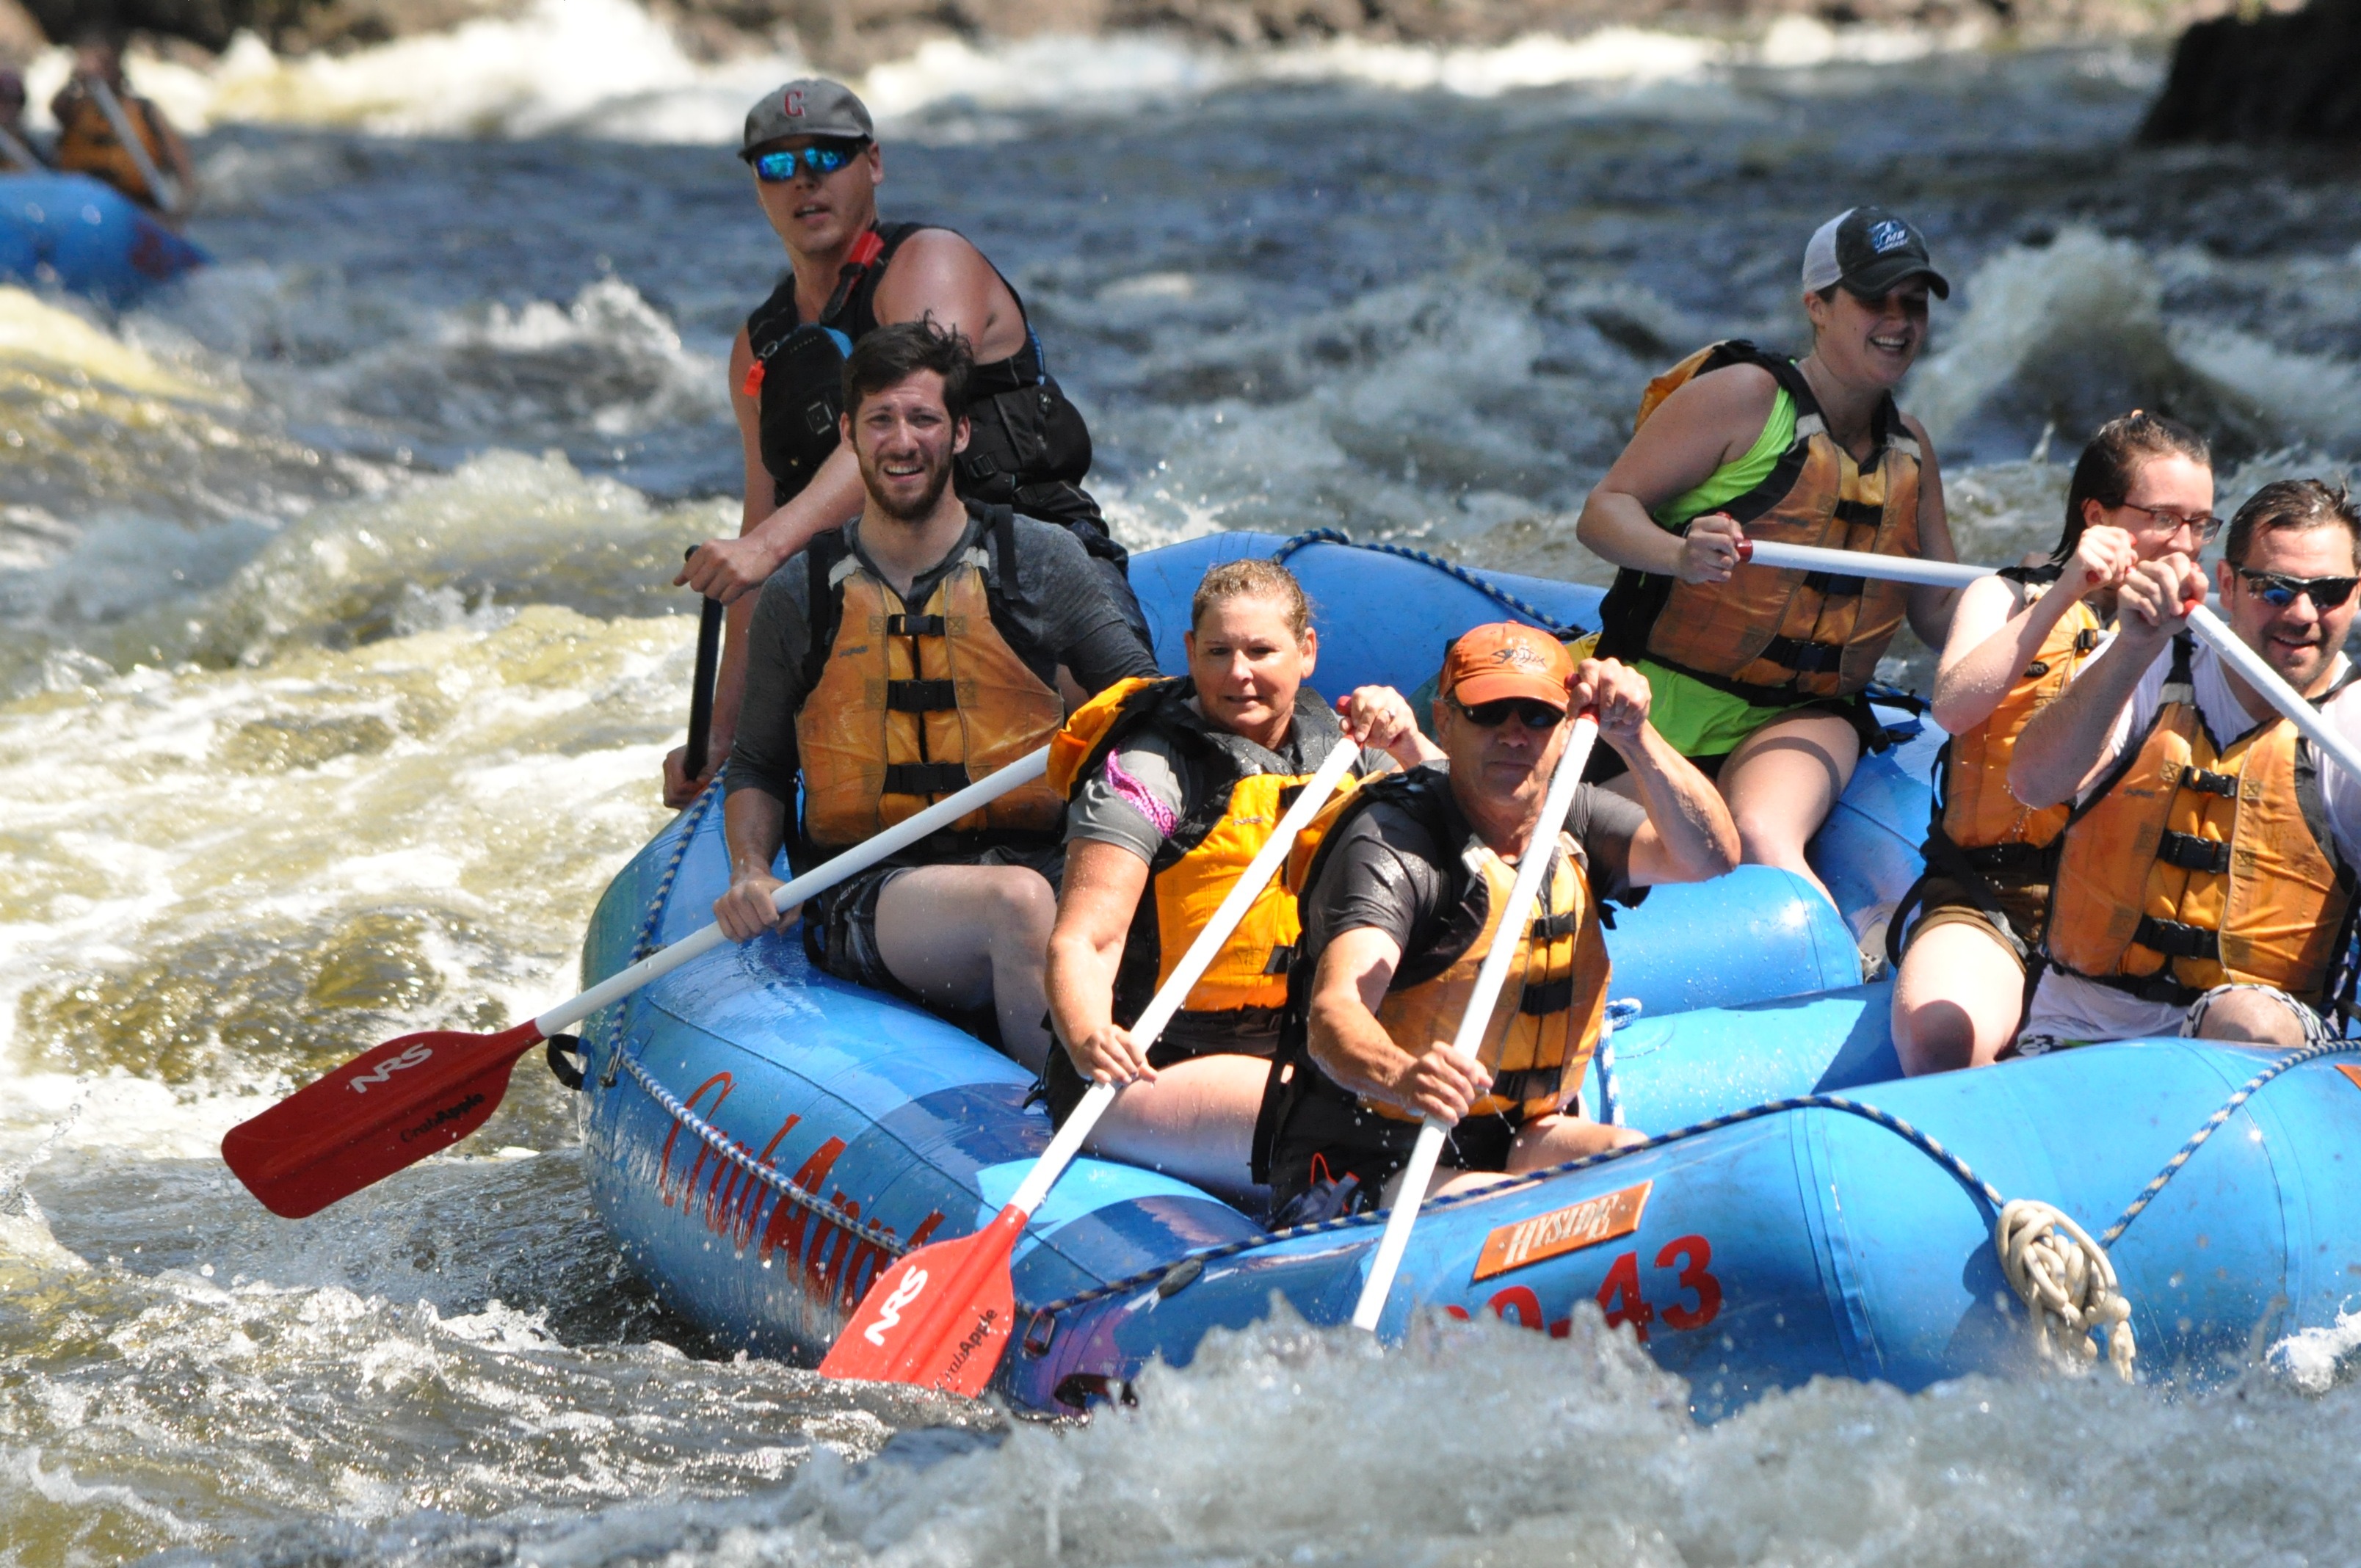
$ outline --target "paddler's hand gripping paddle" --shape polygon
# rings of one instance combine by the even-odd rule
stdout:
[[[514,1062],[533,1047],[727,941],[721,927],[714,923],[530,1021],[494,1035],[438,1031],[404,1036],[377,1047],[227,1133],[221,1146],[225,1164],[266,1207],[286,1218],[303,1218],[455,1143],[488,1120],[506,1091]],[[774,906],[783,912],[1045,773],[1049,750],[1043,747],[774,890]]]
[[[1556,834],[1562,830],[1597,737],[1596,717],[1587,710],[1577,717],[1551,779],[1540,815],[1526,842],[1497,930],[1499,934],[1481,962],[1470,997],[1449,1049],[1466,1061],[1476,1062],[1517,946],[1512,934],[1524,929],[1537,899],[1541,882],[1554,859]],[[1376,1331],[1450,1125],[1430,1118],[1423,1122],[1351,1320],[1356,1328]]]
[[[2303,735],[2355,778],[2361,781],[2361,751],[2328,722],[2326,717],[2235,633],[2208,605],[2200,602],[2189,609],[2186,619],[2191,630],[2239,674]],[[1993,573],[1992,568],[1852,552],[1749,541],[1741,543],[1741,559],[1763,565],[1958,588]]]
[[[1094,1083],[1005,1205],[983,1230],[928,1245],[902,1258],[876,1279],[821,1365],[825,1376],[919,1385],[971,1398],[983,1391],[1001,1359],[1015,1317],[1010,1258],[1028,1222],[1120,1091],[1114,1083]],[[1325,802],[1361,749],[1347,737],[1333,748],[1129,1031],[1143,1050],[1151,1047],[1281,862],[1302,828]]]

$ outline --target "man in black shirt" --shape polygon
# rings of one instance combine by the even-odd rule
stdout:
[[[1638,1141],[1636,1133],[1584,1120],[1574,1099],[1600,1028],[1609,975],[1597,902],[1659,883],[1703,880],[1730,871],[1741,850],[1735,827],[1715,786],[1649,726],[1646,679],[1614,661],[1576,663],[1554,637],[1506,622],[1466,632],[1447,652],[1433,717],[1445,758],[1362,787],[1338,814],[1305,873],[1299,901],[1302,927],[1272,1087],[1269,1139],[1257,1156],[1285,1223],[1392,1200],[1392,1186],[1427,1116],[1453,1125],[1440,1192]],[[1639,801],[1578,785],[1529,927],[1503,934],[1499,918],[1570,729],[1567,714],[1595,707],[1600,738],[1626,762],[1638,785]],[[1496,938],[1520,944],[1472,1063],[1448,1049],[1471,999],[1477,971]]]
[[[715,904],[716,919],[741,942],[796,918],[773,911],[774,862],[784,842],[799,868],[817,864],[1044,745],[1064,719],[1059,665],[1090,694],[1128,676],[1156,674],[1155,661],[1081,543],[1066,530],[957,497],[950,485],[953,459],[967,446],[966,386],[972,362],[963,339],[924,321],[882,327],[857,344],[845,367],[841,438],[857,460],[865,499],[858,520],[817,536],[766,582],[751,625],[744,710],[730,756],[725,818],[733,884]],[[1061,855],[1062,797],[1038,780],[814,899],[803,914],[807,949],[827,972],[953,1011],[994,1010],[1007,1053],[1038,1071],[1049,1046],[1042,978]],[[802,816],[788,844],[788,812],[801,784]]]

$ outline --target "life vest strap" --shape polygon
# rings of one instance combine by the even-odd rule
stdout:
[[[945,618],[941,615],[896,613],[886,617],[886,635],[921,637],[943,637],[947,631]]]
[[[1883,504],[1852,499],[1839,499],[1834,506],[1834,519],[1849,527],[1876,527],[1883,524],[1884,514]]]
[[[1845,651],[1844,645],[1817,643],[1784,635],[1772,637],[1760,654],[1762,659],[1802,674],[1829,673],[1840,670]]]
[[[1836,575],[1823,571],[1815,571],[1805,574],[1804,584],[1826,598],[1860,598],[1867,590],[1867,580],[1860,576]]]
[[[1523,991],[1520,1003],[1520,1012],[1527,1015],[1544,1016],[1567,1011],[1572,1006],[1575,982],[1571,974],[1557,981],[1536,986],[1529,986]]]
[[[1298,948],[1292,945],[1273,946],[1262,973],[1268,975],[1285,975],[1292,970]]]
[[[2181,789],[2210,794],[2227,798],[2235,798],[2237,793],[2238,775],[2215,772],[2187,766],[2179,784]]]
[[[2209,839],[2172,830],[2161,833],[2157,856],[2159,861],[2187,870],[2216,873],[2225,873],[2230,868],[2230,845],[2225,841]]]
[[[1978,872],[2018,874],[2037,872],[2047,869],[2055,851],[2052,845],[2037,846],[2022,841],[1960,849],[1959,852],[1969,866]]]
[[[972,782],[964,764],[954,762],[888,764],[884,771],[882,794],[901,795],[931,796],[955,794]]]
[[[2220,954],[2219,932],[2179,922],[2160,920],[2153,916],[2143,916],[2135,931],[2133,943],[2173,958],[2218,961]]]
[[[1548,942],[1560,940],[1576,934],[1580,928],[1580,917],[1576,911],[1565,911],[1534,918],[1531,930],[1532,940],[1535,942]]]
[[[917,713],[953,710],[957,707],[955,681],[949,679],[903,679],[886,681],[886,707],[889,711]]]

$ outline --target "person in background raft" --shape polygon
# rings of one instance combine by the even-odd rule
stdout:
[[[2116,587],[2136,562],[2196,554],[2218,532],[2209,447],[2197,433],[2171,419],[2137,411],[2102,426],[2081,455],[2067,495],[2065,529],[2055,550],[2040,564],[2008,569],[1967,587],[1959,601],[1935,685],[1932,717],[1952,737],[1938,757],[1936,803],[1923,850],[1927,869],[1899,903],[1887,931],[1888,956],[1898,967],[1891,1006],[1892,1036],[1905,1072],[1915,1074],[1990,1064],[2015,1038],[2037,967],[2052,875],[2069,809],[2061,804],[2036,812],[2008,792],[2009,762],[2025,726],[2090,663],[2114,621]]]
[[[1609,976],[1598,904],[1654,883],[1704,880],[1729,872],[1739,854],[1738,834],[1720,795],[1649,723],[1650,686],[1638,673],[1612,661],[1576,662],[1554,637],[1505,622],[1467,631],[1447,650],[1432,718],[1446,760],[1367,783],[1323,817],[1319,841],[1290,856],[1303,927],[1257,1146],[1257,1179],[1271,1185],[1278,1223],[1288,1225],[1388,1202],[1425,1116],[1453,1124],[1442,1162],[1457,1172],[1437,1189],[1444,1192],[1639,1141],[1638,1133],[1583,1119],[1575,1097],[1601,1029]],[[1640,802],[1586,784],[1577,787],[1531,925],[1514,935],[1517,947],[1473,1067],[1449,1051],[1528,841],[1570,730],[1568,709],[1594,707],[1600,737],[1628,765]]]
[[[0,67],[0,173],[18,174],[46,172],[49,167],[22,120],[28,99],[22,73],[14,67]]]
[[[2046,966],[2017,1046],[2026,1055],[2070,1044],[2167,1035],[2289,1046],[2323,1042],[2332,1033],[2321,1014],[2352,936],[2356,870],[2361,867],[2361,783],[2315,751],[2264,696],[2185,631],[2185,610],[2206,598],[2206,579],[2185,554],[2137,564],[2118,590],[2118,634],[2023,731],[2009,768],[2011,791],[2037,811],[2073,799],[2048,914]],[[2361,742],[2361,693],[2342,647],[2353,625],[2361,571],[2361,517],[2345,490],[2310,479],[2268,484],[2235,515],[2214,576],[2227,625],[2347,739]]]
[[[972,364],[963,338],[925,321],[883,327],[857,343],[843,369],[842,436],[866,496],[858,519],[817,536],[764,585],[751,627],[744,718],[730,760],[724,817],[733,883],[713,907],[728,936],[743,942],[797,917],[773,910],[774,866],[800,784],[802,811],[790,858],[804,870],[1047,745],[1066,717],[1056,673],[1062,665],[1090,691],[1156,672],[1155,662],[1080,543],[1067,531],[954,494],[950,468],[971,437],[965,389]],[[956,1012],[994,1011],[1003,1049],[1038,1073],[1049,1050],[1042,975],[1060,867],[1063,799],[1036,781],[822,894],[802,910],[806,950],[826,973]]]
[[[172,222],[185,218],[194,206],[196,171],[185,145],[154,102],[129,92],[115,39],[102,33],[90,33],[79,42],[74,72],[51,104],[59,128],[51,162],[59,172],[86,174],[108,183],[132,200]]]
[[[973,245],[951,229],[913,223],[880,225],[875,205],[884,166],[868,110],[850,90],[831,81],[793,81],[759,100],[745,118],[741,157],[751,166],[763,211],[785,247],[792,268],[735,339],[727,374],[742,443],[745,481],[741,537],[703,543],[676,580],[733,606],[815,536],[861,510],[862,492],[854,459],[838,444],[839,375],[849,348],[882,324],[931,318],[969,339],[979,360],[971,388],[972,438],[953,470],[958,494],[1070,529],[1144,641],[1148,630],[1126,577],[1126,553],[1114,542],[1095,500],[1080,487],[1092,463],[1091,437],[1082,418],[1048,373],[1042,346],[1015,291]],[[736,730],[743,684],[745,606],[733,611],[718,680],[709,758],[723,757]],[[685,747],[665,759],[665,803],[685,806],[708,781],[685,776]]]
[[[1092,1135],[1093,1151],[1167,1172],[1216,1191],[1247,1188],[1250,1140],[1276,1043],[1289,964],[1299,932],[1294,900],[1274,876],[1153,1047],[1144,1052],[1127,1031],[1270,835],[1292,797],[1345,735],[1367,747],[1343,787],[1358,776],[1443,756],[1419,730],[1408,701],[1389,686],[1363,686],[1329,709],[1310,687],[1318,645],[1302,587],[1283,566],[1251,557],[1213,566],[1193,595],[1186,677],[1118,683],[1076,713],[1053,746],[1050,779],[1069,795],[1067,865],[1047,968],[1052,1018],[1064,1050],[1050,1052],[1042,1092],[1060,1125],[1093,1080],[1128,1084]]]
[[[1742,539],[1955,561],[1933,448],[1921,425],[1897,411],[1891,393],[1925,348],[1930,293],[1948,298],[1949,288],[1912,225],[1874,207],[1853,208],[1823,225],[1806,247],[1801,278],[1814,347],[1800,363],[1730,341],[1698,351],[1648,387],[1633,439],[1585,502],[1576,537],[1620,569],[1603,608],[1599,655],[1631,661],[1653,689],[1655,722],[1672,745],[1718,780],[1739,828],[1746,861],[1781,867],[1818,884],[1804,853],[1868,747],[1883,746],[1883,734],[1862,694],[1905,614],[1929,646],[1941,646],[1956,591],[1738,564]],[[1618,764],[1609,757],[1597,778],[1612,778]]]

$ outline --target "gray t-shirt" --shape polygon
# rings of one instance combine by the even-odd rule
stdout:
[[[1056,666],[1065,664],[1086,692],[1094,693],[1126,677],[1157,675],[1153,653],[1141,641],[1078,539],[1063,528],[1022,516],[1015,518],[1015,593],[1003,591],[998,549],[987,550],[986,579],[1005,613],[1012,647],[1046,685],[1054,685]],[[805,670],[810,641],[810,572],[803,552],[774,572],[763,587],[749,634],[745,693],[727,779],[728,793],[756,787],[784,801],[794,801],[798,763],[794,719],[807,695]],[[984,518],[972,506],[968,530],[937,566],[914,581],[908,603],[922,605],[936,585],[987,532]],[[842,531],[855,556],[875,570],[862,550],[857,519]]]
[[[1338,933],[1367,927],[1384,931],[1409,955],[1423,952],[1438,940],[1453,910],[1445,903],[1461,844],[1443,844],[1421,819],[1397,803],[1380,802],[1356,813],[1325,851],[1319,877],[1299,898],[1304,952],[1321,952]],[[1565,825],[1587,858],[1588,881],[1595,896],[1633,902],[1628,876],[1631,841],[1648,818],[1640,804],[1586,784],[1577,786]]]
[[[1076,787],[1068,807],[1067,839],[1109,843],[1127,849],[1149,864],[1192,805],[1187,762],[1170,738],[1150,725],[1108,753],[1098,770]],[[1321,756],[1304,754],[1303,726],[1297,724],[1277,752],[1246,743],[1261,772],[1304,776],[1317,769]],[[1362,754],[1363,772],[1373,775],[1390,765],[1387,753],[1365,748]]]

